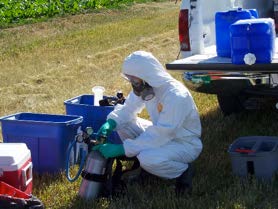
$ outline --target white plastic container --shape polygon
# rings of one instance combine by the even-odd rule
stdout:
[[[99,106],[99,101],[103,99],[103,94],[105,90],[105,88],[101,86],[95,86],[92,88],[92,92],[94,93],[94,106]]]

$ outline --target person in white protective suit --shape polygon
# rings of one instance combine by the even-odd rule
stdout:
[[[131,83],[133,90],[129,94],[125,101],[124,105],[117,105],[113,111],[108,115],[106,123],[102,125],[98,132],[99,135],[108,136],[113,130],[117,131],[123,143],[121,144],[111,144],[109,143],[96,146],[92,149],[99,150],[106,158],[124,155],[128,157],[132,157],[136,156],[140,163],[141,168],[154,175],[167,179],[172,179],[176,178],[176,190],[184,190],[188,187],[191,187],[191,182],[187,182],[188,175],[189,165],[198,157],[202,150],[202,143],[200,139],[201,133],[201,127],[199,115],[196,106],[190,93],[184,85],[175,79],[167,72],[159,61],[150,53],[142,51],[136,51],[128,56],[124,61],[122,68],[122,75]],[[149,114],[151,121],[140,118],[136,115],[141,112],[145,107]]]

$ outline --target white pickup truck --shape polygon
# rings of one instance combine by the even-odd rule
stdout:
[[[182,0],[180,9],[179,20],[179,30],[180,52],[177,60],[166,64],[167,70],[180,70],[184,72],[183,79],[186,86],[190,89],[199,92],[217,95],[220,108],[225,115],[239,112],[247,109],[274,108],[278,109],[278,52],[275,53],[272,63],[268,64],[238,65],[232,64],[229,58],[221,58],[216,56],[215,15],[217,12],[233,10],[238,8],[249,9],[256,9],[260,18],[269,17],[275,19],[276,2],[272,0]],[[276,50],[278,48],[277,41]]]

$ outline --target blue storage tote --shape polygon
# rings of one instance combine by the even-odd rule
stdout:
[[[79,115],[83,117],[83,121],[81,125],[83,131],[84,129],[85,131],[86,127],[92,127],[95,133],[96,132],[97,132],[101,126],[102,125],[106,122],[107,115],[112,111],[114,110],[114,106],[94,106],[94,95],[80,95],[78,96],[64,101],[64,103],[66,110],[66,114],[71,115]],[[113,142],[114,143],[122,143],[117,133],[114,130],[108,138],[108,140]]]
[[[275,52],[275,27],[274,20],[270,18],[257,18],[259,19],[240,20],[236,22],[230,26],[231,44],[231,56],[233,64],[244,64],[244,56],[249,53],[254,54],[256,58],[255,63],[271,63],[273,57]]]
[[[241,177],[247,177],[248,175],[252,175],[256,176],[259,180],[270,180],[278,170],[278,137],[266,136],[248,136],[246,137],[241,137],[235,140],[230,146],[228,151],[231,157],[233,173]]]
[[[77,132],[77,130],[83,120],[81,116],[58,115],[38,113],[18,113],[6,116],[0,118],[2,128],[3,142],[12,143],[25,143],[31,152],[32,161],[34,166],[33,168],[35,172],[42,173],[48,172],[49,173],[53,173],[65,168],[66,162],[66,152],[70,143],[74,138]]]
[[[215,15],[215,22],[216,42],[216,51],[218,56],[223,57],[231,57],[230,35],[229,27],[232,24],[239,20],[244,19],[258,18],[258,15],[257,10],[253,9],[248,9],[237,8],[239,9],[226,11],[218,12]]]

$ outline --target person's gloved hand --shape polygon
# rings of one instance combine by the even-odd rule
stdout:
[[[111,158],[125,155],[125,153],[124,148],[122,144],[113,144],[107,143],[105,144],[101,144],[94,146],[92,150],[96,150],[100,151],[102,155],[106,158]]]
[[[112,119],[108,119],[100,128],[97,133],[97,139],[98,141],[101,137],[105,137],[105,138],[109,136],[114,129],[115,129],[117,124],[116,125],[116,121]]]

